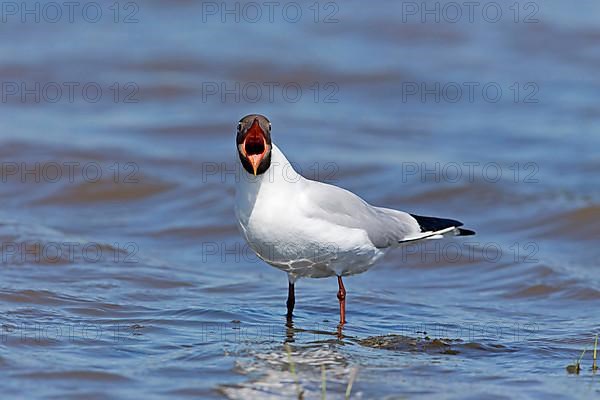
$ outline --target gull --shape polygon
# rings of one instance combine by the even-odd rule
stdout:
[[[417,241],[440,238],[446,235],[466,236],[475,234],[471,230],[460,228],[463,224],[457,220],[422,216],[392,209],[373,206],[352,192],[336,186],[304,178],[296,172],[281,150],[271,141],[271,122],[264,115],[253,114],[243,117],[238,123],[236,140],[239,159],[244,171],[236,181],[235,211],[241,233],[251,249],[266,263],[288,273],[287,318],[291,319],[295,303],[295,282],[300,278],[314,278],[337,277],[340,318],[339,326],[345,325],[346,291],[341,277],[366,272],[390,250]]]

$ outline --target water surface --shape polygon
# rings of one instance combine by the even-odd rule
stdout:
[[[471,23],[465,14],[455,23],[410,14],[402,3],[319,3],[318,19],[307,3],[297,23],[275,13],[272,23],[265,14],[256,22],[210,14],[199,2],[147,1],[122,9],[115,24],[111,2],[99,2],[104,13],[96,24],[76,16],[74,22],[24,21],[10,15],[0,26],[2,101],[0,108],[1,198],[0,364],[4,396],[36,398],[160,398],[164,396],[210,398],[296,398],[299,383],[306,398],[320,398],[321,366],[325,366],[328,398],[341,398],[354,373],[353,398],[591,398],[599,394],[598,377],[590,373],[593,338],[598,333],[600,204],[598,151],[600,143],[598,18],[600,7],[592,0],[571,5],[554,1],[535,2],[537,9],[521,4],[517,23],[509,2],[496,2],[504,14],[494,23],[477,13]],[[238,233],[232,207],[235,182],[239,177],[233,138],[238,118],[253,111],[269,115],[275,141],[304,175],[348,188],[374,204],[422,214],[459,218],[479,234],[474,237],[417,245],[394,252],[370,272],[346,279],[348,322],[341,339],[336,335],[337,287],[334,279],[299,281],[294,324],[285,322],[286,275],[253,258]],[[565,370],[587,348],[578,377]],[[70,83],[76,87],[72,100],[65,89]],[[290,356],[297,376],[289,373]],[[58,98],[53,84],[64,90]]]

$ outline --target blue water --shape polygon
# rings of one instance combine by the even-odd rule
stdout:
[[[160,398],[164,397],[233,398],[297,398],[298,386],[307,398],[320,398],[324,365],[328,398],[342,398],[353,373],[352,398],[593,398],[599,393],[597,378],[591,371],[594,336],[599,333],[597,303],[600,298],[598,228],[600,189],[598,178],[600,58],[597,2],[516,2],[484,2],[476,6],[472,23],[465,7],[456,23],[448,1],[436,8],[435,2],[355,2],[280,3],[270,20],[266,5],[256,23],[249,3],[238,3],[238,13],[221,16],[222,2],[150,1],[115,4],[97,1],[102,13],[96,23],[92,8],[76,10],[71,23],[65,8],[57,22],[44,2],[22,21],[22,5],[2,10],[0,28],[0,158],[0,237],[2,244],[0,299],[0,388],[9,398]],[[336,280],[300,280],[293,326],[285,321],[286,276],[253,257],[238,233],[233,212],[234,184],[240,173],[233,140],[238,118],[252,112],[265,114],[272,120],[274,141],[306,176],[350,189],[371,203],[421,214],[458,218],[479,235],[409,247],[392,253],[370,272],[346,279],[348,322],[340,339],[337,334]],[[565,370],[586,350],[579,376]],[[373,346],[379,335],[387,345]],[[503,10],[496,23],[493,9]],[[288,371],[291,358],[297,377]],[[303,11],[295,22],[294,7]],[[435,347],[437,337],[447,345]]]

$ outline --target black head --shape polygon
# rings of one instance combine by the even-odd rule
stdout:
[[[271,165],[271,151],[272,147],[271,136],[271,124],[267,118],[258,114],[252,114],[244,117],[240,120],[238,125],[236,142],[241,163],[247,172],[256,176],[265,173]]]

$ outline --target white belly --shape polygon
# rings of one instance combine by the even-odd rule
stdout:
[[[316,184],[303,178],[293,180],[285,166],[290,164],[274,145],[272,163],[268,172],[255,178],[246,176],[237,181],[235,209],[241,232],[251,248],[267,263],[288,273],[291,281],[301,277],[321,278],[336,275],[348,275],[364,272],[385,254],[385,250],[375,247],[364,230],[346,227],[322,218],[310,217],[311,205],[304,196],[307,191],[307,185]]]
[[[240,227],[243,235],[251,247],[259,257],[269,264],[290,274],[292,279],[303,277],[321,278],[336,275],[350,275],[366,271],[385,253],[385,249],[379,249],[372,245],[366,234],[363,230],[338,226],[321,220],[304,219],[283,210],[264,210],[255,208],[247,221],[240,220]]]

